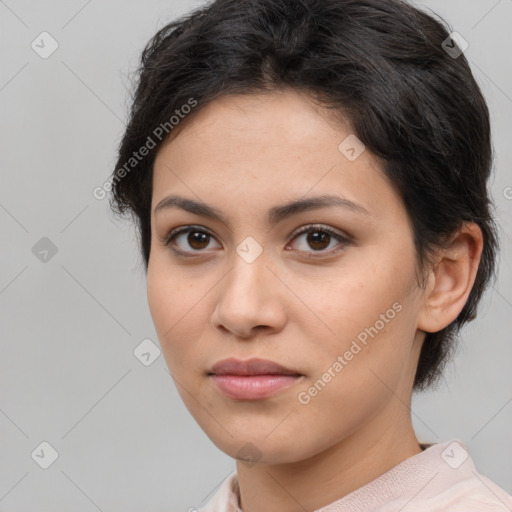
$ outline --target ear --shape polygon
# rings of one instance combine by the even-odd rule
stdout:
[[[455,320],[465,305],[474,283],[480,261],[483,248],[483,236],[481,230],[477,224],[468,222],[463,224],[451,239],[447,246],[438,250],[436,262],[429,274],[423,297],[423,304],[420,310],[418,320],[418,329],[431,333],[440,331]]]

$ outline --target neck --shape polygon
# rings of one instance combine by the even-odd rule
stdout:
[[[400,402],[395,411],[385,413],[387,418],[377,417],[369,424],[320,453],[311,458],[294,463],[268,465],[259,464],[249,467],[239,460],[237,464],[237,475],[241,496],[241,506],[244,512],[258,512],[262,510],[280,510],[280,512],[301,512],[318,509],[338,500],[375,479],[398,464],[422,451],[414,432],[409,411]],[[401,416],[397,419],[397,410]]]

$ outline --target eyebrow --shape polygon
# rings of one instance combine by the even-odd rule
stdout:
[[[284,204],[273,207],[268,211],[267,221],[270,226],[273,226],[287,218],[299,213],[316,210],[328,207],[340,207],[353,212],[369,216],[369,212],[360,204],[336,195],[323,195],[304,199],[294,200]],[[156,206],[154,210],[155,215],[162,210],[174,208],[178,208],[197,215],[217,220],[229,226],[229,222],[220,210],[203,202],[175,195],[170,195],[161,200]]]

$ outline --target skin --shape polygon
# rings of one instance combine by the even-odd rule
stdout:
[[[366,149],[354,162],[346,158],[337,147],[352,132],[349,124],[335,120],[304,93],[284,90],[263,95],[228,95],[210,103],[172,133],[169,141],[160,150],[155,161],[151,221],[152,239],[147,278],[148,303],[165,359],[187,409],[217,447],[236,460],[243,511],[279,510],[283,512],[312,511],[345,496],[421,450],[412,425],[410,407],[414,375],[425,332],[437,332],[455,319],[464,305],[474,281],[482,249],[482,234],[475,224],[464,224],[449,247],[439,252],[423,288],[419,286],[412,227],[403,202],[381,170],[379,161]],[[297,371],[305,377],[267,399],[253,401],[228,398],[217,389],[208,374],[213,364],[228,357],[269,359]],[[397,303],[402,307],[379,331],[307,404],[299,403],[298,394],[308,390],[350,347],[354,339]],[[278,204],[331,193],[365,207],[367,215],[339,206],[297,213],[271,227],[267,222],[267,211]],[[228,224],[176,208],[167,208],[154,213],[155,206],[170,193],[202,201],[220,210]],[[306,234],[293,236],[297,228],[319,223],[350,239],[347,244],[329,236],[320,244]],[[213,235],[198,243],[185,232],[166,247],[164,238],[179,226],[203,227]],[[250,235],[264,250],[251,264],[238,254],[236,248]],[[247,462],[238,453],[244,447],[257,461]],[[183,250],[192,257],[177,255],[171,248]]]

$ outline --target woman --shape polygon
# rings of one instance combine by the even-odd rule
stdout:
[[[512,510],[512,498],[494,483],[477,472],[462,441],[427,444],[416,439],[410,414],[411,392],[434,386],[451,354],[460,328],[475,317],[478,303],[494,272],[498,243],[487,188],[491,167],[491,147],[488,109],[463,54],[464,42],[432,17],[399,0],[218,0],[160,29],[144,50],[134,102],[113,178],[112,207],[119,213],[131,213],[138,225],[147,279],[149,307],[167,364],[186,407],[217,447],[237,460],[237,470],[227,478],[203,511],[447,511]]]

